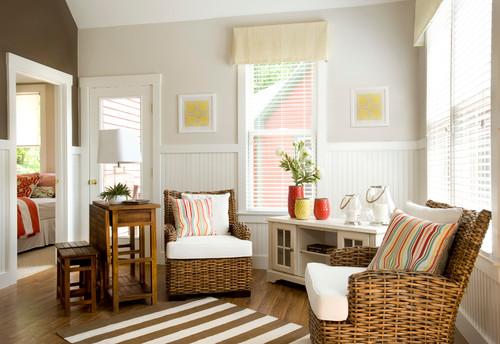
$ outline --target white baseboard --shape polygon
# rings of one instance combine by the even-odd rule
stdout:
[[[267,270],[268,268],[268,256],[260,255],[262,256],[255,256],[254,254],[253,259],[253,269],[263,269]]]
[[[456,323],[456,327],[465,338],[469,344],[488,344],[488,342],[474,326],[468,319],[466,315],[465,316],[459,308]]]

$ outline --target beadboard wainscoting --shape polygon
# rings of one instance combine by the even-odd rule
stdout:
[[[467,340],[470,343],[480,344],[485,343],[500,343],[500,284],[498,280],[478,267],[478,263],[472,272],[470,280],[460,307],[457,319],[457,327]]]
[[[390,192],[396,207],[402,207],[409,200],[420,203],[425,202],[426,191],[423,182],[425,178],[425,148],[422,143],[416,142],[355,142],[351,143],[331,143],[326,151],[325,182],[324,190],[318,190],[318,196],[326,196],[330,199],[331,217],[340,217],[340,202],[345,194],[360,194],[361,203],[365,202],[367,189],[372,185],[386,185],[390,187]]]
[[[331,143],[327,145],[324,159],[317,159],[323,161],[325,174],[324,182],[319,185],[318,196],[330,198],[332,217],[340,217],[339,204],[344,194],[351,193],[360,193],[363,200],[369,185],[389,185],[396,206],[401,206],[408,200],[419,202],[425,201],[425,188],[421,188],[425,174],[425,146],[420,142],[363,142]],[[177,146],[175,147],[163,146],[161,150],[162,154],[162,189],[185,190],[193,191],[200,190],[208,191],[233,188],[239,196],[238,189],[238,158],[237,145],[228,145],[226,149],[218,145],[207,145],[202,147]],[[245,213],[240,216],[240,220],[248,224],[252,230],[252,238],[254,254],[254,264],[256,268],[267,268],[267,256],[268,248],[266,215],[250,215]],[[164,237],[160,234],[161,252],[164,253]]]
[[[194,149],[185,146],[173,148],[169,147],[162,147],[161,165],[161,174],[162,178],[161,182],[162,190],[167,189],[181,191],[208,191],[230,189],[235,189],[237,195],[237,153],[233,151],[227,151],[217,152],[221,148],[216,144],[212,151],[207,151],[212,145],[208,145]],[[160,251],[163,256],[165,254],[163,229],[157,239],[160,244]],[[162,194],[161,209],[161,215],[158,220],[162,225],[164,222],[164,213],[163,196]]]
[[[247,224],[251,230],[252,234],[251,237],[253,253],[253,264],[254,268],[259,269],[268,269],[268,228],[267,223],[265,219],[267,217],[257,216],[248,216],[240,215],[239,220]]]
[[[9,183],[10,168],[9,157],[10,151],[8,142],[0,140],[0,238],[1,236],[0,245],[0,252],[10,252],[10,242],[6,236],[6,231],[10,229],[10,224],[9,211],[11,208],[10,202]],[[6,270],[6,266],[8,262],[8,258],[4,254],[0,254],[0,274],[4,274]],[[9,285],[7,284],[1,283],[1,287]]]
[[[81,201],[80,178],[81,158],[80,151],[80,147],[72,147],[72,151],[71,158],[73,179],[72,180],[72,185],[69,185],[69,194],[73,201],[73,222],[72,220],[74,230],[68,233],[68,238],[72,238],[70,237],[73,236],[73,240],[88,240],[89,231],[88,228],[83,228],[79,231],[81,220],[80,215]]]

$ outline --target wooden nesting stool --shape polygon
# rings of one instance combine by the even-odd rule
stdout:
[[[60,283],[58,293],[61,299],[61,303],[64,307],[66,316],[70,315],[70,307],[76,305],[90,305],[91,312],[95,312],[96,308],[96,271],[98,251],[89,245],[84,247],[66,248],[58,250],[58,259],[60,259]],[[80,272],[80,280],[71,284],[70,277],[71,272]],[[70,300],[74,297],[84,297],[75,301]],[[77,285],[77,288],[72,289],[70,288]]]
[[[56,280],[57,286],[56,291],[57,289],[56,297],[59,298],[60,296],[60,289],[62,284],[61,277],[61,259],[59,254],[59,250],[61,249],[74,248],[92,246],[86,241],[76,241],[74,242],[67,242],[55,243],[54,247],[56,248],[57,256],[57,266],[56,270],[57,272],[57,276]],[[83,283],[83,273],[81,273],[80,279]]]

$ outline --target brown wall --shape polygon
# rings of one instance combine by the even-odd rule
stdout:
[[[0,13],[0,139],[8,139],[7,124],[7,90],[6,67],[6,53],[9,52],[64,72],[73,75],[72,110],[72,125],[73,145],[79,145],[79,134],[77,80],[77,45],[78,29],[64,0],[9,0],[2,2]]]

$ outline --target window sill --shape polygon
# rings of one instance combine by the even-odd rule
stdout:
[[[493,257],[492,255],[485,252],[481,251],[475,264],[475,267],[493,279],[498,283],[500,283],[500,259]]]
[[[287,215],[287,213],[285,212],[281,212],[271,211],[267,212],[263,211],[253,211],[255,212],[249,211],[241,211],[243,212],[238,212],[238,220],[245,223],[267,223],[267,218],[275,216],[280,216]]]

